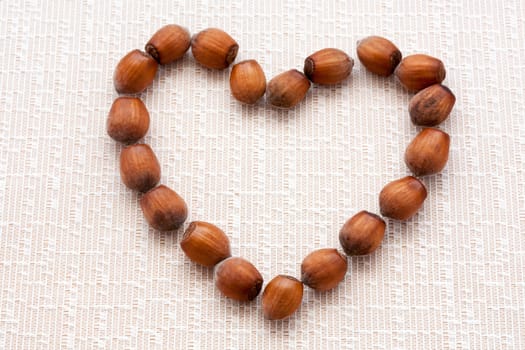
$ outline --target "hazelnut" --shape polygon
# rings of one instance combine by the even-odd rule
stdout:
[[[217,264],[214,271],[215,283],[222,294],[229,298],[240,301],[251,301],[259,294],[263,283],[263,278],[255,266],[243,258],[235,257],[230,257]]]
[[[161,171],[159,163],[155,154],[149,145],[145,144],[136,144],[126,147],[121,151],[120,160],[120,172],[123,183],[129,188],[141,192],[146,192],[155,186],[160,180]]]
[[[143,137],[147,132],[149,128],[150,120],[149,114],[147,109],[143,102],[138,98],[132,97],[118,97],[113,103],[109,112],[107,122],[107,132],[110,137],[117,141],[125,143],[132,143],[137,141]]]
[[[325,48],[314,53],[306,58],[304,65],[304,73],[312,82],[323,85],[336,84],[341,82],[349,76],[352,70],[354,64],[353,60],[344,51],[334,48]]]
[[[158,68],[158,63],[149,55],[139,50],[133,50],[122,58],[117,65],[114,74],[114,85],[117,92],[133,94],[142,92],[153,82]]]
[[[381,76],[390,76],[401,61],[402,57],[402,53],[400,51],[392,42],[385,38],[377,36],[368,36],[357,43],[357,54],[359,59],[368,71]]]
[[[388,183],[382,190],[379,196],[380,211],[383,216],[399,220],[406,220],[413,216],[422,205],[427,196],[427,191],[423,183],[414,177],[408,176]]]
[[[187,218],[188,210],[185,201],[177,193],[166,186],[161,185],[144,194],[140,201],[141,208],[148,223],[154,228],[160,231],[165,231],[174,230],[181,226]]]
[[[342,247],[346,254],[351,256],[358,255],[364,255],[372,253],[381,243],[384,236],[386,225],[384,220],[377,215],[366,211],[361,211],[345,222],[339,233],[339,239]]]
[[[434,174],[441,171],[445,166],[448,160],[449,153],[450,139],[448,134],[440,130],[433,128],[425,128],[416,136],[408,146],[405,153],[405,161],[409,169],[417,176],[422,176]]]
[[[199,221],[193,221],[185,231],[182,241],[180,243],[182,249],[189,259],[196,263],[207,267],[211,267],[223,260],[231,256],[230,245],[229,240],[225,233],[218,227],[210,223]]]
[[[238,100],[244,103],[253,104],[259,100],[264,94],[266,90],[266,77],[260,65],[254,60],[247,60],[238,63],[233,66],[230,77],[230,86],[233,96]]]
[[[191,47],[193,56],[199,63],[208,68],[215,69],[225,69],[235,60],[239,47],[236,41],[228,34],[220,29],[214,28],[209,28],[200,32],[193,37],[191,41]]]
[[[164,65],[175,61],[182,57],[188,50],[190,46],[191,37],[187,29],[175,24],[170,24],[159,29],[151,38],[145,46],[145,51],[151,55],[159,64]]]
[[[295,312],[299,307],[301,303],[303,295],[303,283],[293,277],[282,275],[278,275],[270,281],[263,291],[262,300],[263,309],[265,317],[270,320],[277,320],[286,318]]]
[[[304,284],[318,291],[325,291],[336,287],[343,279],[347,270],[347,257],[336,250],[331,248],[325,248],[314,251],[305,257],[301,266],[301,279]]]
[[[454,95],[448,87],[440,84],[434,84],[420,91],[411,98],[409,105],[409,113],[413,124],[421,126],[436,126],[438,125],[447,119],[454,106],[456,99]]]
[[[445,79],[446,73],[444,65],[442,61],[434,57],[422,54],[415,54],[404,58],[397,67],[395,71],[395,74],[402,85],[410,91],[414,91],[416,92],[434,84],[439,84]]]
[[[293,69],[282,73],[272,78],[268,84],[267,95],[268,102],[272,105],[277,107],[288,108],[293,107],[303,100],[310,87],[310,82],[304,74],[295,69]]]

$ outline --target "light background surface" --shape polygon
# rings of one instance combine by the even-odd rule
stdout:
[[[5,349],[307,349],[525,349],[525,83],[525,4],[521,1],[236,1],[5,1],[0,2],[0,299],[0,348]],[[355,58],[356,40],[372,34],[383,35],[395,42],[405,55],[424,52],[443,59],[447,69],[446,83],[457,95],[455,110],[441,128],[452,136],[450,162],[441,174],[423,179],[430,194],[418,216],[405,223],[389,221],[384,244],[373,256],[350,259],[347,277],[337,289],[327,293],[305,292],[304,304],[290,320],[275,322],[263,320],[260,299],[244,305],[222,298],[213,285],[212,272],[188,262],[179,246],[182,230],[164,235],[148,227],[138,205],[138,196],[121,183],[117,166],[121,146],[105,135],[106,115],[116,95],[112,83],[113,68],[124,53],[142,46],[157,29],[170,22],[184,25],[193,33],[211,26],[226,29],[241,45],[237,60],[256,58],[269,78],[286,69],[301,68],[306,55],[325,47],[338,47]],[[190,207],[189,219],[213,222],[228,232],[234,254],[249,259],[259,268],[266,282],[278,273],[298,276],[302,258],[315,248],[338,247],[338,231],[346,219],[361,209],[378,212],[377,196],[384,184],[409,173],[402,160],[405,147],[418,131],[409,120],[407,108],[410,97],[393,79],[378,78],[366,72],[357,60],[351,78],[338,87],[313,87],[305,100],[294,110],[280,111],[264,106],[242,106],[231,97],[228,83],[229,71],[211,71],[197,65],[189,53],[182,61],[160,69],[153,86],[141,95],[151,114],[152,124],[145,141],[153,147],[162,165],[162,182],[179,191]]]

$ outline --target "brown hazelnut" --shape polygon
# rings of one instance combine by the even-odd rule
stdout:
[[[240,301],[251,301],[259,294],[263,283],[263,279],[261,275],[254,265],[242,258],[236,257],[230,257],[217,264],[214,273],[216,287],[220,290],[222,294],[229,298]]]
[[[303,283],[293,277],[282,275],[278,275],[270,281],[263,291],[262,300],[263,309],[265,317],[270,320],[277,320],[287,318],[297,310],[302,302],[303,292]]]
[[[189,259],[196,263],[205,266],[210,267],[231,256],[230,245],[229,240],[225,233],[218,227],[210,223],[199,221],[193,221],[185,231],[182,241],[180,243],[182,249]]]
[[[310,87],[311,84],[307,77],[302,73],[295,69],[291,69],[276,76],[268,82],[267,93],[267,99],[270,104],[277,107],[289,108],[293,107],[303,100]]]
[[[155,154],[149,145],[145,144],[136,144],[126,147],[121,151],[120,160],[120,172],[123,183],[129,188],[141,192],[146,192],[155,186],[160,180],[161,171],[159,163]]]
[[[266,77],[260,65],[254,60],[247,60],[238,63],[233,66],[230,77],[230,86],[233,96],[238,100],[244,103],[253,104],[259,100],[264,94],[266,90]]]
[[[346,254],[351,256],[358,255],[364,255],[372,253],[381,243],[384,236],[386,225],[384,220],[377,215],[366,211],[361,211],[345,222],[339,233],[339,239],[342,247]]]
[[[139,50],[133,50],[122,58],[117,65],[114,74],[114,85],[117,92],[122,93],[127,93],[131,94],[135,93],[139,93],[145,90],[154,80],[158,67],[158,63],[149,55]]]
[[[125,143],[132,143],[137,141],[143,137],[147,132],[149,128],[150,120],[149,114],[147,109],[143,102],[138,98],[132,97],[118,97],[113,103],[109,112],[107,122],[107,132],[110,137],[117,141]]]
[[[399,220],[406,220],[413,216],[422,205],[427,196],[427,191],[423,183],[414,177],[408,176],[388,183],[382,190],[379,196],[380,211],[383,216]]]
[[[344,51],[333,48],[325,48],[314,53],[306,58],[304,65],[304,73],[312,82],[323,85],[336,84],[341,82],[348,77],[351,73],[354,63],[353,59],[348,56]]]
[[[140,201],[141,208],[148,223],[154,228],[160,231],[165,231],[174,230],[181,226],[187,218],[188,210],[185,201],[177,193],[166,186],[161,185],[144,194]]]
[[[448,87],[440,84],[434,84],[420,91],[411,98],[409,105],[409,113],[413,124],[421,126],[434,126],[438,125],[447,119],[454,106],[456,99],[454,95]]]
[[[440,83],[445,79],[446,73],[444,65],[442,61],[434,57],[422,54],[415,54],[404,58],[395,70],[395,74],[402,85],[410,91],[419,91],[429,86]]]
[[[400,51],[392,42],[385,38],[377,36],[368,36],[357,43],[357,54],[359,59],[368,71],[381,76],[390,76],[401,61],[402,57],[402,53]]]
[[[433,128],[425,128],[416,136],[408,146],[405,153],[405,162],[410,170],[417,176],[422,176],[434,174],[440,172],[445,166],[448,160],[449,153],[450,139],[448,134],[440,130]]]
[[[209,28],[200,32],[193,37],[191,41],[191,47],[193,56],[199,63],[208,68],[215,69],[225,69],[235,60],[239,47],[236,41],[228,34],[220,29],[214,28]]]
[[[347,257],[336,250],[331,248],[325,248],[314,251],[305,257],[301,266],[301,279],[304,284],[318,291],[325,291],[336,287],[343,279],[347,270]]]
[[[159,29],[151,38],[145,46],[145,51],[151,55],[156,61],[162,65],[168,64],[181,58],[188,50],[190,46],[191,37],[187,29],[175,24],[170,24]]]

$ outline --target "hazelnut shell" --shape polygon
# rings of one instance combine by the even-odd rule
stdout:
[[[301,265],[301,279],[303,283],[313,289],[320,291],[325,291],[334,288],[343,280],[347,270],[347,257],[336,250],[331,248],[325,248],[314,251],[305,257]]]
[[[186,230],[180,244],[182,249],[188,258],[194,262],[207,267],[211,267],[214,266],[221,261],[231,256],[230,243],[228,238],[222,230],[213,224],[201,221],[193,221]]]
[[[129,188],[141,192],[146,192],[155,186],[160,181],[161,171],[159,162],[155,154],[149,145],[145,144],[136,144],[124,148],[121,152],[120,159],[120,172],[123,183]]]
[[[384,220],[377,215],[366,211],[361,211],[345,222],[339,233],[339,239],[342,247],[346,254],[350,256],[370,254],[380,246],[384,236],[386,225]]]
[[[434,174],[440,172],[445,166],[448,160],[450,143],[450,136],[446,133],[438,129],[432,128],[425,128],[414,138],[408,146],[405,153],[405,163],[415,176],[422,176]]]
[[[139,50],[133,50],[122,58],[116,66],[114,74],[114,85],[117,92],[127,94],[133,94],[142,92],[149,86],[151,85],[155,77],[158,67],[157,61],[147,54]]]
[[[146,135],[150,124],[150,119],[148,111],[145,105],[139,98],[131,97],[118,97],[113,103],[109,112],[107,122],[107,132],[110,137],[119,142],[128,143],[132,143],[136,142]]]
[[[400,63],[395,70],[395,74],[399,81],[407,90],[417,92],[429,86],[440,83],[445,79],[446,73],[444,65],[442,61],[434,57],[423,54],[415,54],[404,58]]]
[[[263,291],[262,298],[263,311],[266,318],[270,320],[277,320],[287,318],[298,309],[302,301],[304,288],[302,282],[293,277],[282,275],[278,275],[270,281]]]
[[[225,69],[235,60],[239,47],[237,43],[230,35],[218,28],[208,28],[196,34],[191,41],[191,45],[192,53],[197,62],[210,69]]]
[[[190,46],[191,40],[190,34],[187,29],[175,24],[170,24],[159,29],[151,38],[145,46],[145,51],[153,57],[159,64],[164,65],[175,61],[181,58],[188,50]]]
[[[368,36],[357,43],[357,55],[359,59],[368,71],[381,76],[390,76],[394,71],[402,59],[402,54],[400,51],[392,42],[385,38],[377,36]]]
[[[238,63],[233,66],[230,76],[230,86],[233,96],[240,101],[247,104],[254,104],[263,96],[266,90],[266,77],[260,65],[254,60],[247,60]]]
[[[420,91],[411,98],[409,105],[409,112],[412,123],[421,126],[436,126],[440,124],[448,118],[454,106],[456,99],[454,95],[448,87],[440,84],[434,84]]]
[[[412,217],[419,210],[427,196],[427,191],[423,183],[413,176],[408,176],[388,183],[382,190],[379,196],[380,211],[383,216],[399,220],[406,220]]]
[[[276,107],[287,108],[293,107],[305,98],[311,84],[307,77],[302,73],[295,69],[294,69],[281,73],[270,80],[267,89],[267,99],[270,104]]]
[[[344,51],[333,48],[325,48],[314,53],[306,58],[304,65],[304,72],[308,79],[315,83],[323,85],[328,85],[340,83],[348,77],[351,73],[354,63],[353,59],[348,56]]]
[[[164,185],[161,185],[144,194],[140,200],[141,208],[146,219],[152,227],[160,231],[168,231],[177,229],[183,224],[187,217],[188,211],[185,201],[176,192]]]
[[[215,266],[214,275],[216,287],[220,290],[222,294],[229,298],[240,301],[250,301],[256,298],[260,292],[263,284],[263,279],[260,273],[253,264],[242,258],[236,257],[231,257],[222,261]]]

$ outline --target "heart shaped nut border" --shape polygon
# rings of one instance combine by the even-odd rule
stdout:
[[[395,220],[407,220],[415,215],[427,197],[427,188],[417,177],[434,174],[441,171],[448,161],[450,142],[449,135],[435,127],[447,119],[455,103],[455,96],[443,83],[446,73],[443,61],[421,53],[402,58],[401,51],[390,41],[380,36],[371,36],[357,42],[357,56],[364,67],[371,73],[386,77],[394,74],[405,89],[416,94],[410,99],[409,112],[412,123],[424,127],[406,148],[405,163],[414,175],[395,180],[387,184],[379,194],[380,215],[361,210],[345,222],[338,235],[342,251],[332,248],[317,249],[305,257],[301,265],[301,279],[280,274],[267,283],[262,296],[262,304],[265,317],[272,320],[287,318],[297,310],[302,302],[304,286],[320,291],[333,289],[344,279],[348,264],[347,256],[371,254],[382,243],[386,226],[384,217]],[[134,50],[125,55],[117,64],[113,78],[115,88],[121,96],[114,101],[108,116],[107,131],[110,137],[127,145],[120,154],[120,173],[123,182],[128,188],[143,193],[139,203],[147,221],[155,230],[166,231],[175,230],[183,225],[188,215],[188,208],[183,198],[167,186],[159,185],[161,168],[156,156],[150,146],[139,142],[149,130],[150,117],[147,108],[139,98],[134,96],[149,87],[155,78],[159,65],[167,65],[183,57],[190,48],[196,62],[210,69],[227,69],[234,61],[240,47],[228,33],[216,28],[208,28],[191,37],[188,30],[178,25],[167,25],[158,30],[145,45],[145,51]],[[312,84],[331,85],[340,83],[350,75],[355,61],[343,51],[335,48],[326,48],[312,54],[305,59],[303,73],[295,69],[282,72],[267,82],[263,69],[256,60],[246,60],[233,65],[230,76],[230,86],[233,97],[243,103],[254,104],[266,94],[266,102],[275,107],[292,108],[302,101]],[[187,257],[194,262],[214,269],[215,284],[224,296],[243,302],[251,301],[259,295],[263,285],[263,278],[255,266],[241,257],[232,257],[228,237],[218,226],[202,221],[193,221],[187,228],[180,244]]]

